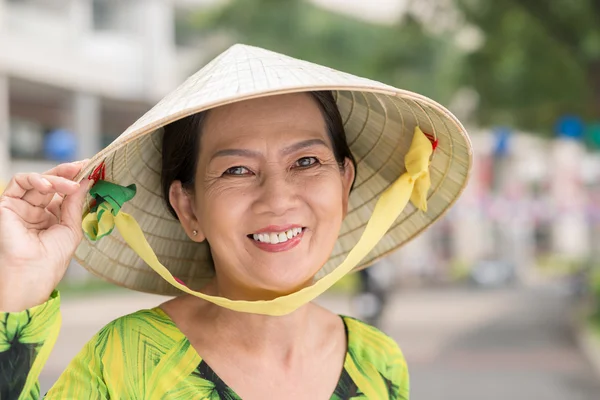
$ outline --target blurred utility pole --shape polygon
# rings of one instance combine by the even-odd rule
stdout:
[[[507,242],[506,232],[506,221],[502,221],[503,217],[508,216],[505,212],[506,188],[510,175],[511,161],[509,145],[512,133],[508,128],[497,128],[495,131],[495,141],[492,156],[491,193],[493,203],[500,206],[500,218],[494,218],[492,225],[493,249],[493,257],[498,261],[507,261],[507,257],[512,254],[510,247]]]
[[[9,108],[9,99],[8,76],[0,74],[0,185],[4,184],[8,178],[8,171],[10,156],[10,131]],[[5,7],[4,0],[0,0],[0,36],[2,36],[4,28],[5,12]]]
[[[78,92],[73,94],[71,109],[72,121],[73,129],[77,136],[78,149],[77,150],[77,159],[84,159],[92,156],[101,148],[100,115],[100,103],[98,97],[88,93]]]
[[[589,233],[590,225],[586,217],[587,194],[584,188],[583,181],[582,167],[586,151],[583,141],[584,123],[581,117],[566,115],[558,120],[555,127],[555,132],[558,137],[554,142],[552,151],[553,167],[551,184],[551,191],[552,197],[555,201],[555,219],[553,225],[553,248],[560,254],[573,261],[583,261],[590,253]]]
[[[559,138],[554,142],[552,158],[554,162],[552,166],[551,194],[555,202],[555,208],[556,212],[554,217],[552,235],[553,248],[561,255],[570,260],[583,261],[590,253],[590,225],[586,214],[586,193],[583,186],[581,171],[581,167],[585,152],[585,148],[581,142],[571,139]]]
[[[6,75],[0,75],[0,186],[6,185],[9,172],[10,148],[10,130],[9,107],[9,96],[8,79]],[[4,189],[0,187],[0,191]]]
[[[144,54],[147,60],[145,64],[144,79],[153,84],[147,86],[147,95],[151,98],[160,99],[174,87],[179,84],[172,72],[176,66],[174,62],[176,55],[175,49],[173,45],[175,42],[175,27],[174,25],[175,17],[173,8],[169,1],[159,0],[146,0],[143,8],[138,9],[141,15],[139,28],[142,33],[141,37],[144,39]]]
[[[93,8],[93,0],[69,0],[70,25],[73,31],[73,37],[78,38],[84,35],[88,35],[93,28],[93,17],[94,13]]]

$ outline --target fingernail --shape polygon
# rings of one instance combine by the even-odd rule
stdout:
[[[47,179],[43,178],[41,178],[41,182],[46,186],[48,187],[52,187],[52,185]]]

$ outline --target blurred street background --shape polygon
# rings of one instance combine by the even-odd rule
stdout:
[[[90,157],[113,140],[148,109],[211,58],[235,42],[259,46],[422,93],[449,107],[469,129],[475,150],[473,171],[469,186],[455,207],[437,225],[363,274],[351,275],[319,300],[335,311],[367,319],[395,338],[405,352],[411,371],[413,399],[600,399],[600,2],[596,0],[121,0],[0,0],[0,186],[16,172],[43,171],[58,163]],[[127,292],[94,279],[74,262],[61,286],[64,298],[62,335],[41,377],[43,390],[48,389],[78,350],[100,327],[118,316],[160,303],[160,297]]]

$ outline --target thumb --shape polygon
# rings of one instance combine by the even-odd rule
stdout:
[[[81,229],[83,206],[88,190],[93,186],[94,182],[93,180],[85,179],[80,182],[80,186],[77,192],[71,195],[66,196],[61,207],[61,224],[69,228],[79,236],[81,233],[82,227]]]

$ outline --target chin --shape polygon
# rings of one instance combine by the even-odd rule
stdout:
[[[293,271],[287,271],[283,275],[281,270],[277,271],[276,267],[272,269],[268,268],[271,273],[265,274],[256,274],[254,278],[260,283],[256,286],[263,289],[263,290],[283,295],[292,293],[303,288],[311,285],[313,281],[313,278],[316,272],[307,274],[308,273],[293,273]]]

